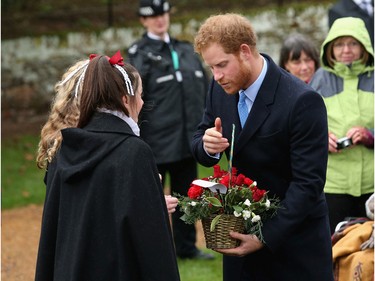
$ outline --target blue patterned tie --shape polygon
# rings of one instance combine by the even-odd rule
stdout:
[[[247,117],[249,113],[248,108],[245,101],[247,97],[246,96],[244,91],[242,89],[240,92],[240,96],[238,104],[238,111],[242,128],[243,128],[246,121]]]

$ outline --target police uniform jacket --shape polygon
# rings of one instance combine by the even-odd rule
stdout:
[[[131,46],[128,50],[127,61],[138,69],[143,81],[143,94],[144,106],[139,117],[140,121],[141,136],[151,147],[154,153],[157,164],[164,164],[179,161],[191,157],[190,142],[193,134],[202,117],[206,93],[208,86],[208,79],[204,68],[198,56],[189,42],[180,41],[172,38],[170,44],[149,38],[145,33],[142,38]],[[171,53],[171,47],[177,53],[179,66],[177,72],[173,64]]]

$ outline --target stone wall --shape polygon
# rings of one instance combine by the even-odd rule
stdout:
[[[141,36],[143,29],[118,28],[105,30],[100,33],[70,33],[64,38],[56,36],[44,36],[36,38],[26,37],[13,40],[3,40],[1,53],[1,101],[2,119],[7,118],[20,122],[35,115],[48,112],[50,103],[54,93],[54,86],[68,67],[76,61],[87,57],[89,53],[112,54],[120,49],[124,55],[127,47],[134,41]],[[283,12],[268,11],[249,16],[251,22],[258,35],[258,49],[262,52],[269,54],[277,63],[281,44],[284,37],[293,32],[301,32],[310,37],[319,47],[328,30],[326,7],[322,5],[309,8],[301,11],[297,11],[291,8]],[[172,35],[187,40],[192,41],[200,23],[192,18],[185,26],[173,22],[170,31]]]

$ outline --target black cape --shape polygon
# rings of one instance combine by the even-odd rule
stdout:
[[[158,173],[151,150],[147,144],[133,133],[127,123],[115,116],[98,112],[84,129],[70,128],[62,131],[63,141],[59,152],[49,167],[46,179],[47,186],[36,272],[36,280],[67,280],[71,281],[94,280],[132,280],[161,280],[180,280],[166,205]]]

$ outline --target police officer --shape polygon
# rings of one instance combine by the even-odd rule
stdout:
[[[140,117],[141,136],[151,147],[154,153],[159,171],[165,184],[166,175],[169,174],[170,178],[171,192],[176,192],[182,195],[186,195],[192,181],[197,178],[197,164],[192,155],[190,147],[191,139],[202,116],[208,84],[208,78],[204,68],[198,56],[189,42],[179,41],[168,34],[171,4],[164,0],[140,0],[138,13],[140,20],[146,31],[142,38],[129,47],[127,61],[138,69],[142,77],[143,83],[143,96],[144,104]],[[179,258],[204,259],[213,259],[213,255],[202,252],[195,246],[196,240],[196,231],[194,225],[185,224],[180,218],[183,214],[177,210],[172,216],[172,222],[176,252]]]

